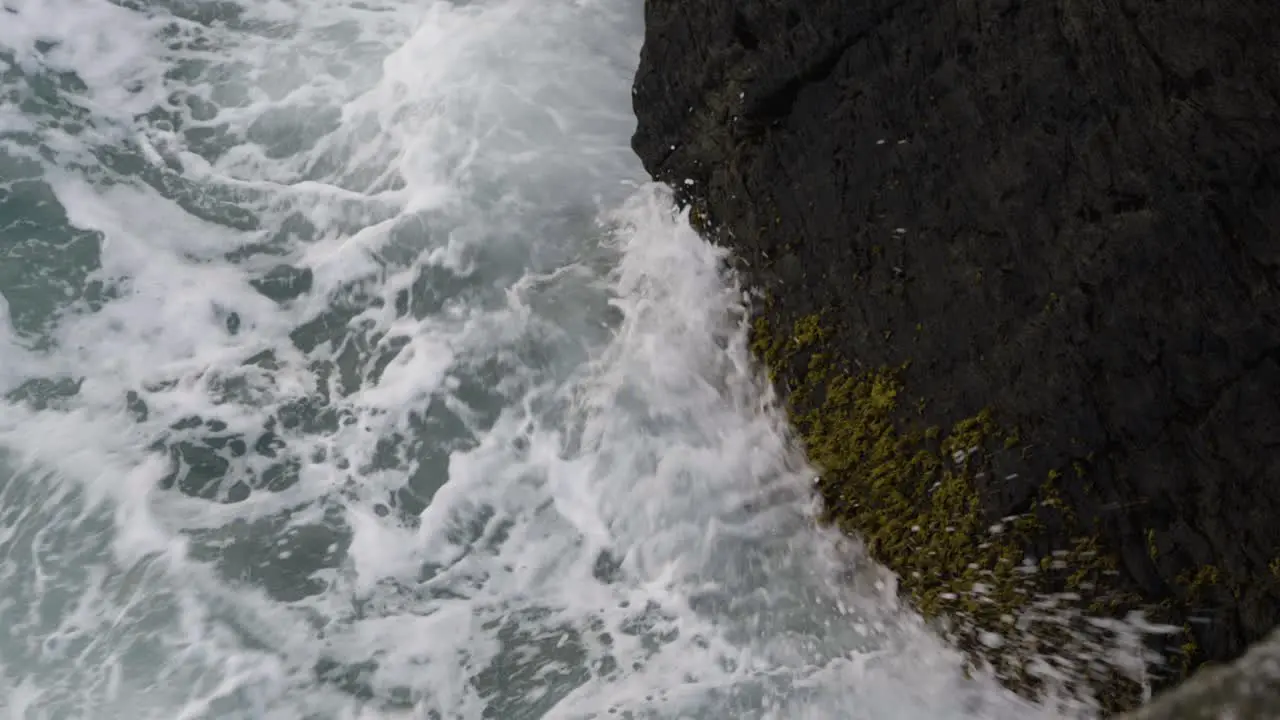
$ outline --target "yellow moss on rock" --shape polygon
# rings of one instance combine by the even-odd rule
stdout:
[[[1218,585],[1221,579],[1221,574],[1217,567],[1212,565],[1199,566],[1194,573],[1188,571],[1181,574],[1175,579],[1179,585],[1183,586],[1192,597],[1197,597],[1209,587]]]
[[[1047,478],[1029,512],[992,525],[986,520],[977,484],[988,473],[991,448],[1018,442],[1016,433],[1002,431],[989,409],[943,428],[914,429],[899,410],[904,394],[902,379],[906,366],[848,373],[825,343],[829,334],[818,314],[796,319],[789,332],[772,332],[766,319],[758,316],[753,327],[753,347],[775,382],[781,374],[790,379],[789,410],[809,456],[822,475],[817,486],[824,500],[825,520],[862,538],[872,556],[898,574],[902,591],[926,618],[946,618],[959,645],[977,661],[991,665],[1010,685],[1032,691],[1035,685],[1023,666],[1034,646],[1048,639],[1042,627],[1019,639],[1009,621],[1025,617],[1034,603],[1055,592],[1073,592],[1094,612],[1112,611],[1133,598],[1107,591],[1106,577],[1114,573],[1115,559],[1100,550],[1095,532],[1075,532],[1068,546],[1032,565],[1026,562],[1026,549],[1043,532],[1042,518],[1052,517],[1059,526],[1080,530],[1074,515],[1058,494],[1056,472]],[[1136,701],[1137,689],[1117,680],[1101,692],[1115,710]],[[982,643],[991,632],[1003,638],[1002,644]]]

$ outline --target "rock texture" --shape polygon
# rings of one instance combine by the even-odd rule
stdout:
[[[1017,442],[990,455],[991,472],[975,480],[984,516],[991,520],[1027,512],[1046,477],[1061,477],[1061,500],[1096,532],[1102,549],[1115,558],[1116,582],[1188,632],[1185,667],[1236,657],[1280,621],[1280,4],[1272,0],[856,0],[646,0],[646,39],[633,93],[639,123],[633,145],[652,175],[673,185],[715,236],[735,250],[751,283],[770,294],[766,320],[779,327],[819,314],[846,368],[907,367],[902,391],[921,401],[897,421],[946,427],[988,408],[998,425],[1016,429]],[[1068,543],[1067,531],[1050,527],[1026,548],[1034,555]],[[785,365],[777,379],[794,387],[801,371]]]
[[[1129,715],[1124,716],[1124,720],[1218,720],[1222,718],[1233,718],[1237,720],[1273,720],[1277,715],[1277,700],[1280,696],[1280,633],[1273,633],[1269,639],[1255,645],[1242,657],[1230,666],[1207,668],[1185,683],[1155,699],[1152,703]]]

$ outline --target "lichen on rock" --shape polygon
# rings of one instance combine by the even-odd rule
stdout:
[[[900,575],[902,593],[928,619],[943,620],[949,633],[977,664],[988,666],[1011,685],[1034,695],[1041,683],[1032,673],[1032,663],[1045,661],[1051,642],[1058,672],[1070,678],[1076,689],[1088,689],[1109,711],[1134,707],[1142,695],[1141,685],[1108,669],[1098,678],[1098,652],[1106,644],[1105,634],[1067,617],[1073,606],[1101,614],[1137,606],[1138,598],[1115,583],[1116,558],[1100,549],[1097,535],[1078,528],[1068,547],[1055,549],[1036,562],[1028,550],[1044,538],[1044,520],[1075,523],[1053,486],[1057,473],[1048,477],[1029,513],[988,522],[976,484],[990,473],[989,453],[1016,448],[1017,433],[999,427],[988,408],[947,428],[920,427],[919,414],[903,410],[902,368],[880,368],[851,375],[832,351],[818,313],[797,318],[788,332],[773,332],[765,314],[756,314],[751,345],[773,379],[800,363],[806,368],[799,383],[789,388],[788,407],[809,457],[821,473],[817,486],[824,502],[823,519],[864,540],[870,554]],[[1068,606],[1052,601],[1066,597]]]
[[[1147,639],[1166,663],[1149,667],[1157,690],[1207,662],[1230,662],[1280,621],[1280,464],[1274,463],[1280,416],[1280,267],[1273,229],[1280,214],[1280,4],[1267,0],[1214,3],[1124,2],[936,3],[925,0],[647,0],[645,43],[633,90],[638,124],[633,146],[654,178],[671,183],[705,235],[728,247],[749,285],[769,294],[756,325],[756,346],[824,477],[819,485],[832,521],[863,536],[925,613],[951,618],[961,644],[978,645],[983,636],[965,627],[988,627],[1018,600],[1025,616],[1066,612],[1120,618],[1132,607],[1184,632]],[[1063,645],[1045,621],[1023,633],[1017,617],[998,654],[979,649],[1017,686],[1022,666],[998,657],[1033,656]]]

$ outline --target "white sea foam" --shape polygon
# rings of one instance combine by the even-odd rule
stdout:
[[[0,406],[0,704],[14,717],[254,718],[493,717],[1031,717],[1045,713],[961,672],[960,659],[894,604],[891,579],[864,559],[858,546],[815,528],[805,467],[745,350],[742,296],[719,251],[698,238],[661,188],[647,186],[626,144],[633,125],[628,90],[640,41],[640,3],[620,0],[493,0],[482,2],[156,2],[141,10],[103,0],[6,0],[0,48],[27,77],[73,72],[83,83],[58,89],[45,117],[0,118],[0,151],[43,159],[44,181],[73,229],[99,237],[95,266],[45,329],[0,327],[0,385],[38,377],[79,379],[66,393],[28,388]]]

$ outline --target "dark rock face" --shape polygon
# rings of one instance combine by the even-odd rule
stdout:
[[[926,399],[928,420],[944,426],[989,407],[1002,424],[1018,428],[1023,451],[995,461],[999,472],[981,490],[984,511],[993,519],[1024,512],[1040,481],[1055,468],[1088,467],[1062,488],[1065,501],[1095,524],[1124,581],[1177,624],[1189,621],[1198,648],[1192,662],[1230,660],[1280,622],[1280,4],[1272,0],[958,0],[646,0],[646,39],[634,92],[639,125],[633,144],[651,174],[675,186],[736,251],[754,285],[769,289],[772,314],[785,321],[825,310],[842,355],[865,367],[911,364],[904,381],[911,396]]]

